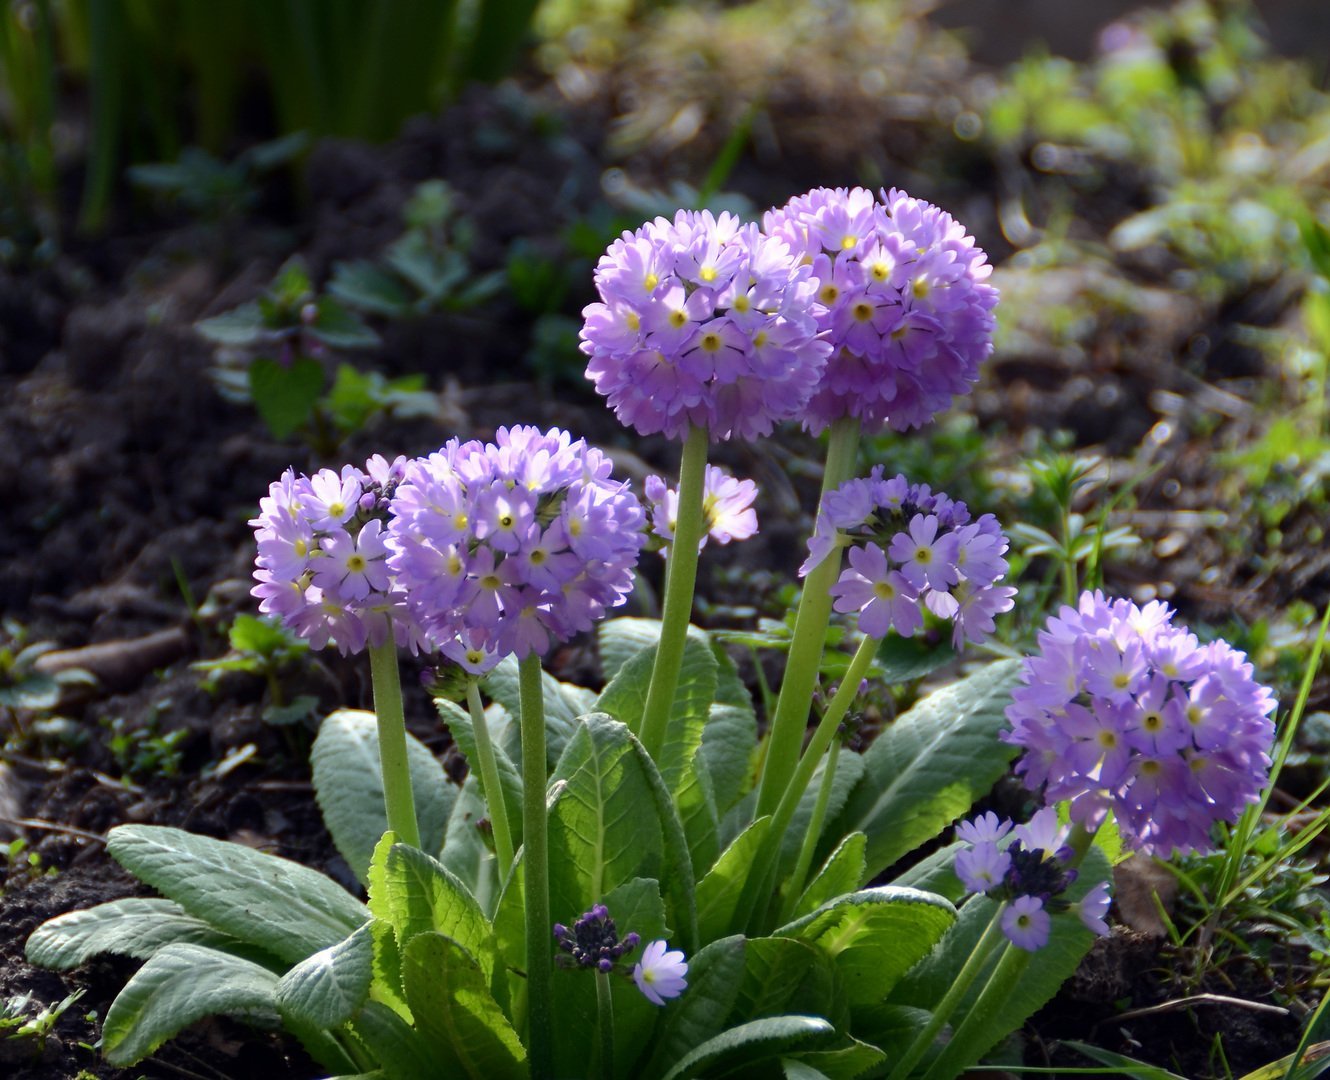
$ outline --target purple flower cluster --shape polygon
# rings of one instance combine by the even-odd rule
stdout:
[[[1140,607],[1124,599],[1110,600],[1099,592],[1083,592],[1077,608],[1063,607],[1038,636],[1039,654],[1026,659],[1022,681],[1006,714],[1013,728],[1002,737],[1026,750],[1017,768],[1031,789],[1045,788],[1048,802],[1070,800],[1073,819],[1094,830],[1112,810],[1126,842],[1135,849],[1166,856],[1173,851],[1209,850],[1212,823],[1235,820],[1245,805],[1256,801],[1267,777],[1274,727],[1270,715],[1277,705],[1270,690],[1255,682],[1245,655],[1219,640],[1203,646],[1186,628],[1172,625],[1172,611],[1160,601]]]
[[[982,250],[951,215],[897,189],[881,192],[881,202],[867,189],[818,188],[765,215],[763,226],[811,264],[816,287],[818,329],[833,349],[803,423],[815,434],[842,417],[859,417],[865,429],[907,430],[925,423],[976,382],[979,364],[991,353],[997,290],[986,281],[992,271]]]
[[[709,538],[722,545],[749,538],[758,532],[757,515],[752,506],[757,494],[757,485],[753,480],[735,478],[716,466],[708,464],[705,470],[703,497],[704,532],[699,542],[699,550],[705,547]],[[677,517],[678,491],[667,486],[663,478],[651,474],[645,480],[645,494],[649,505],[653,533],[666,541],[673,541]],[[661,552],[668,553],[668,546]]]
[[[611,479],[611,461],[601,452],[559,430],[521,426],[497,430],[495,443],[449,441],[440,451],[408,463],[390,510],[387,562],[411,612],[435,645],[470,672],[483,673],[505,655],[543,654],[552,642],[589,629],[608,609],[621,603],[633,586],[633,572],[644,537],[645,513],[627,485]]]
[[[1059,825],[1055,809],[1046,808],[1036,813],[1028,824],[1014,827],[1010,820],[1000,821],[992,811],[957,827],[957,838],[969,845],[956,853],[955,872],[968,893],[983,893],[1009,903],[1002,913],[1001,928],[1010,941],[1019,948],[1034,952],[1049,942],[1052,915],[1075,908],[1085,927],[1102,936],[1109,932],[1105,919],[1110,903],[1108,882],[1096,884],[1074,905],[1060,897],[1076,879],[1076,871],[1066,864],[1073,852],[1066,844],[1067,830]]]
[[[615,922],[604,904],[597,904],[577,919],[571,929],[559,923],[554,924],[553,933],[557,946],[568,955],[555,958],[564,966],[598,970],[607,974],[614,970],[619,959],[635,949],[640,942],[640,936],[632,931],[620,939]]]
[[[744,225],[734,215],[680,210],[672,222],[660,217],[615,241],[598,263],[594,278],[601,301],[585,307],[581,349],[589,358],[586,373],[622,422],[644,435],[659,432],[678,439],[691,427],[706,428],[712,440],[768,435],[776,422],[801,414],[821,375],[830,347],[818,337],[811,272],[782,241],[763,235],[755,224]]]
[[[903,637],[911,637],[923,627],[923,610],[953,623],[953,642],[958,648],[963,641],[979,642],[994,630],[994,616],[1012,608],[1016,589],[996,584],[1006,574],[1008,542],[995,517],[989,513],[972,522],[966,505],[922,484],[910,484],[902,474],[888,480],[879,466],[868,477],[850,480],[825,496],[800,574],[805,576],[840,544],[849,543],[848,566],[831,590],[838,613],[858,613],[861,633],[880,638],[893,628]]]
[[[249,522],[255,528],[258,549],[253,594],[260,599],[260,611],[277,617],[317,649],[332,643],[345,655],[383,644],[391,638],[415,651],[423,643],[420,628],[409,612],[404,593],[389,573],[387,536],[384,528],[390,502],[402,480],[407,463],[400,457],[391,463],[377,455],[368,461],[364,471],[348,464],[339,472],[326,468],[309,477],[289,469],[260,502],[260,515]]]

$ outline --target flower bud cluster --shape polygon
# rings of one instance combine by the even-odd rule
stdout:
[[[1002,738],[1026,749],[1016,768],[1032,790],[1044,788],[1047,802],[1070,801],[1072,818],[1093,831],[1112,810],[1127,845],[1165,858],[1173,851],[1210,850],[1213,823],[1235,820],[1247,804],[1256,802],[1267,778],[1274,728],[1270,715],[1277,705],[1270,690],[1256,682],[1245,655],[1219,640],[1203,645],[1184,627],[1172,625],[1172,610],[1158,600],[1144,606],[1086,591],[1075,609],[1065,605],[1038,636],[1039,653],[1025,660],[1022,681],[1005,713],[1013,729]]]
[[[749,479],[737,479],[718,467],[707,464],[705,471],[703,501],[704,531],[699,543],[699,550],[705,547],[709,538],[722,545],[751,537],[758,532],[757,514],[752,507],[758,490],[755,482]],[[667,541],[672,541],[677,520],[678,491],[667,486],[663,478],[652,474],[645,480],[645,493],[649,507],[653,534]],[[668,553],[668,546],[661,552]]]
[[[440,451],[409,463],[391,506],[389,564],[412,612],[434,643],[470,672],[481,674],[507,655],[545,654],[551,643],[589,629],[609,608],[622,603],[633,586],[633,572],[644,538],[645,512],[626,484],[612,480],[610,458],[562,430],[521,426],[497,430],[495,443],[449,441]]]
[[[949,213],[896,189],[880,192],[880,201],[864,188],[818,188],[765,215],[763,227],[811,265],[816,284],[818,329],[833,348],[818,388],[805,413],[804,425],[816,434],[841,417],[858,417],[867,431],[886,426],[902,431],[924,424],[976,382],[979,364],[991,353],[997,290],[986,282],[992,271],[985,254]]]
[[[801,414],[821,375],[830,347],[818,337],[810,266],[802,265],[783,241],[763,235],[755,224],[743,225],[735,215],[680,210],[672,222],[660,217],[615,241],[600,260],[594,278],[601,301],[585,307],[581,349],[590,357],[586,373],[622,423],[645,435],[660,432],[677,439],[691,427],[706,428],[714,441],[736,437],[751,439],[770,433],[775,423]]]
[[[1070,910],[1074,905],[1061,897],[1076,879],[1077,872],[1067,864],[1073,852],[1066,844],[1067,829],[1059,825],[1055,808],[1040,809],[1028,824],[1014,827],[1010,820],[1000,820],[992,811],[957,827],[957,838],[969,845],[956,853],[955,871],[966,891],[1010,902],[1000,921],[1004,933],[1015,946],[1033,952],[1047,944],[1051,928],[1051,915]],[[1074,907],[1086,927],[1101,936],[1109,933],[1105,919],[1110,901],[1107,881],[1095,885]]]
[[[908,638],[922,629],[924,610],[953,623],[953,642],[958,648],[965,639],[977,643],[994,630],[994,616],[1012,608],[1016,589],[996,584],[1006,574],[1008,542],[993,514],[986,514],[973,521],[965,504],[921,484],[910,484],[902,474],[886,480],[879,466],[868,477],[850,480],[825,496],[800,574],[805,576],[840,544],[849,543],[848,566],[832,589],[837,612],[858,614],[860,632],[880,639],[891,629]]]
[[[387,563],[389,553],[385,525],[389,505],[403,477],[407,461],[400,457],[390,463],[376,454],[362,470],[347,464],[340,472],[324,468],[311,477],[288,470],[260,502],[260,515],[249,522],[256,530],[257,549],[254,595],[260,599],[260,611],[277,617],[317,649],[333,642],[344,655],[386,643],[392,637],[415,652],[423,642],[420,628],[409,612],[403,590],[392,579]]]
[[[620,940],[614,920],[605,905],[597,904],[578,918],[571,929],[562,924],[554,923],[553,932],[557,946],[568,955],[555,958],[567,967],[592,968],[608,974],[614,970],[619,959],[636,949],[640,941],[639,935],[631,931]]]

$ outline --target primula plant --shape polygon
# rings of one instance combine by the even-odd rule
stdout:
[[[678,484],[652,476],[639,500],[603,453],[559,428],[501,427],[490,442],[453,440],[427,456],[283,475],[261,501],[255,526],[259,609],[316,648],[369,656],[375,712],[340,710],[324,720],[312,754],[315,788],[333,839],[367,892],[364,903],[315,871],[239,846],[170,829],[127,824],[109,834],[110,853],[165,898],[122,900],[47,922],[27,944],[33,961],[65,968],[105,950],[147,959],[106,1015],[103,1048],[112,1063],[133,1064],[196,1018],[215,1011],[288,1027],[333,1076],[431,1080],[435,1077],[953,1077],[973,1065],[1050,998],[1108,924],[1110,863],[1128,852],[1201,851],[1259,800],[1271,763],[1274,701],[1241,653],[1172,625],[1172,611],[1087,592],[1048,621],[1034,656],[967,667],[893,720],[861,754],[847,744],[860,695],[987,642],[1016,601],[999,520],[880,464],[855,477],[861,436],[919,428],[971,387],[989,350],[997,298],[984,254],[946,212],[901,193],[819,188],[754,222],[689,210],[623,234],[600,259],[582,333],[588,376],[626,426],[680,443]],[[756,532],[755,485],[707,464],[713,443],[764,438],[790,419],[826,437],[827,461],[783,675],[764,726],[729,654],[691,620],[699,555]],[[405,728],[397,665],[401,648],[433,657],[439,711],[470,768],[460,790]],[[555,646],[595,629],[603,680],[597,689],[560,682],[541,667]],[[633,593],[636,563],[648,545],[667,559],[661,619],[606,618]],[[971,812],[1019,753],[1034,812],[1024,823]],[[849,652],[822,686],[829,629],[838,615]],[[904,639],[924,646],[904,668],[892,659]]]

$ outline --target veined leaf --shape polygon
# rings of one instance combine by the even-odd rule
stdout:
[[[330,714],[321,725],[311,753],[312,773],[317,800],[334,843],[362,884],[368,884],[367,872],[374,847],[387,828],[376,716],[370,711],[343,709]],[[408,762],[423,850],[437,852],[442,847],[448,819],[458,792],[428,748],[407,733]]]
[[[486,912],[492,912],[502,883],[497,880],[496,858],[482,833],[479,822],[489,814],[476,775],[468,775],[460,790],[449,819],[440,862],[458,878],[475,897]]]
[[[821,1015],[834,1024],[843,1026],[849,1019],[848,1006],[836,975],[832,959],[823,951],[806,942],[784,937],[750,938],[746,943],[743,972],[736,998],[728,1019],[729,1023],[782,1015],[798,1014]]]
[[[735,912],[743,890],[743,883],[750,873],[757,854],[766,837],[771,818],[764,816],[751,824],[728,846],[711,869],[697,884],[697,900],[699,940],[705,944],[732,932]]]
[[[1020,670],[1019,660],[994,663],[966,679],[930,694],[901,716],[877,738],[863,756],[865,771],[831,832],[839,837],[856,830],[867,834],[866,873],[870,879],[932,837],[966,811],[990,790],[1018,749],[999,742],[997,736],[1005,724],[1004,712]]]
[[[514,849],[520,847],[522,838],[522,781],[517,767],[498,743],[494,741],[491,732],[491,740],[504,798]],[[470,775],[479,777],[479,770],[474,725],[470,712],[453,702],[440,698],[435,703],[455,742],[467,759]]]
[[[853,832],[844,838],[819,870],[801,896],[795,909],[795,916],[800,917],[810,913],[836,897],[857,890],[864,881],[866,837],[862,832]]]
[[[181,906],[185,911],[232,936],[258,946],[293,964],[320,950],[336,944],[368,920],[369,911],[330,879],[308,867],[238,845],[166,827],[126,824],[110,831],[107,849],[122,866]]]
[[[381,1065],[385,1080],[439,1080],[445,1062],[421,1033],[399,1014],[387,1006],[372,1000],[365,1004],[349,1026],[357,1039]]]
[[[266,357],[259,357],[252,361],[248,369],[248,387],[254,406],[273,434],[279,439],[287,437],[309,418],[324,386],[324,372],[321,364],[308,356],[298,355],[285,365]]]
[[[522,1080],[526,1075],[526,1050],[488,988],[489,980],[474,957],[455,941],[438,933],[423,933],[410,940],[403,953],[403,978],[407,1000],[415,1020],[415,1025],[445,1062],[438,1075],[459,1071],[473,1080]]]
[[[644,1077],[653,1078],[662,1076],[691,1051],[722,1031],[737,999],[745,960],[746,941],[741,935],[735,935],[710,943],[688,959],[688,990],[665,1011],[655,1042],[656,1051],[639,1074]]]
[[[276,1002],[284,1016],[318,1029],[335,1028],[348,1021],[357,1013],[368,997],[373,974],[374,956],[373,921],[363,925],[343,941],[300,962],[282,977],[276,986]]]
[[[227,945],[240,945],[237,939],[218,931],[202,920],[188,914],[173,901],[157,898],[126,898],[65,914],[49,920],[33,931],[26,944],[26,957],[33,965],[60,970],[68,970],[79,966],[98,954],[107,953],[145,959],[167,944],[191,943],[229,951]]]
[[[542,672],[543,705],[546,725],[547,766],[553,768],[578,725],[578,718],[593,709],[596,697],[593,692],[571,684],[558,681],[547,673]],[[496,666],[485,679],[484,689],[515,721],[520,717],[520,698],[518,665],[514,657],[507,657]],[[513,723],[509,726],[503,746],[512,762],[520,768],[521,760],[519,738],[520,724]]]
[[[782,1016],[755,1020],[727,1030],[703,1043],[679,1060],[665,1076],[665,1080],[721,1075],[730,1067],[740,1064],[750,1067],[772,1058],[778,1058],[795,1048],[815,1047],[835,1039],[835,1029],[828,1021],[815,1016]]]
[[[173,943],[160,950],[134,975],[109,1008],[103,1028],[103,1050],[108,1063],[123,1067],[139,1062],[188,1025],[208,1015],[219,1014],[249,1017],[275,1024],[277,1020],[275,994],[278,978],[272,971],[250,961],[198,945]]]

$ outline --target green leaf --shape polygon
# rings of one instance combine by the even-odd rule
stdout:
[[[237,938],[258,946],[291,964],[343,940],[368,919],[368,910],[327,877],[307,867],[239,845],[166,827],[124,824],[108,834],[108,851],[126,870],[179,904],[186,912]]]
[[[213,1014],[250,1017],[270,1022],[276,1021],[275,991],[278,977],[265,968],[250,961],[198,945],[177,943],[162,948],[134,975],[109,1008],[103,1027],[103,1053],[110,1064],[124,1068],[139,1062],[194,1021]]]
[[[978,1060],[1007,1034],[1015,1030],[1056,994],[1064,981],[1072,975],[1095,938],[1072,911],[1053,916],[1049,943],[1031,955],[1018,980],[992,1008],[981,1027],[967,1029],[963,1046],[953,1040],[943,1051],[954,1076]],[[891,1003],[932,1009],[949,989],[993,915],[997,903],[985,896],[974,896],[962,908],[954,926],[937,948],[890,991]],[[1111,871],[1103,853],[1092,846],[1081,863],[1078,877],[1065,896],[1073,905],[1096,884],[1110,877]],[[996,957],[977,978],[958,1008],[952,1029],[964,1021],[965,1014],[972,1008],[996,961]]]
[[[870,879],[934,836],[972,806],[1004,773],[1017,748],[1000,742],[997,735],[1005,726],[1004,710],[1019,676],[1020,660],[995,662],[968,678],[928,695],[889,726],[863,756],[864,774],[830,833],[839,836],[860,830],[868,835],[866,875]]]
[[[947,638],[929,644],[923,636],[903,638],[893,632],[881,640],[875,658],[875,664],[880,671],[880,677],[889,684],[896,685],[921,677],[954,660],[958,654]]]
[[[833,959],[851,1005],[879,1003],[906,972],[926,954],[956,920],[955,908],[945,899],[915,890],[882,887],[848,893],[776,931],[776,936],[792,937],[815,945]]]
[[[368,883],[367,872],[374,847],[387,829],[376,716],[369,711],[341,709],[328,716],[321,725],[311,753],[312,775],[317,800],[336,847],[363,885]],[[408,733],[407,738],[408,761],[423,849],[436,852],[442,847],[449,817],[458,793],[429,749]]]
[[[643,1077],[659,1077],[691,1050],[724,1030],[725,1022],[737,999],[745,962],[746,941],[741,935],[735,935],[711,943],[689,958],[688,988],[683,995],[666,1008],[655,1042],[655,1051],[641,1072]]]
[[[318,1029],[335,1028],[351,1019],[365,1002],[369,994],[374,964],[374,941],[371,921],[362,926],[342,942],[314,954],[295,966],[282,977],[276,986],[276,1001],[283,1016]]]
[[[710,780],[718,813],[723,815],[751,789],[753,780],[753,758],[757,743],[757,723],[750,703],[747,708],[719,702],[711,706],[703,733],[701,746],[695,760],[705,771]]]
[[[648,647],[656,645],[659,639],[661,624],[660,620],[634,617],[619,617],[602,622],[597,629],[597,641],[601,664],[602,676],[607,683],[613,679],[628,660]]]
[[[23,674],[21,681],[13,685],[0,688],[0,705],[13,709],[42,711],[54,708],[59,702],[61,694],[60,684],[54,677],[38,672],[32,672]]]
[[[821,1015],[834,1022],[841,1019],[848,1020],[848,1009],[831,961],[826,953],[806,942],[784,937],[766,937],[747,940],[743,972],[736,999],[726,1022],[732,1023],[788,1014]]]
[[[248,383],[251,397],[256,409],[272,433],[279,438],[287,437],[309,418],[323,390],[324,374],[321,363],[309,357],[298,354],[286,366],[264,356],[253,360],[248,368]]]
[[[825,1076],[832,1080],[857,1080],[861,1077],[872,1074],[886,1062],[888,1055],[878,1047],[848,1036],[841,1036],[837,1043],[823,1049],[798,1052],[795,1059],[815,1069],[818,1075]]]
[[[735,912],[743,890],[744,882],[751,872],[754,861],[766,837],[771,818],[765,815],[749,825],[725,850],[708,873],[697,884],[697,901],[699,940],[704,943],[711,942],[732,932]]]
[[[502,884],[498,879],[495,855],[478,823],[489,814],[476,776],[472,774],[465,779],[450,816],[440,862],[464,884],[486,912],[492,912]]]
[[[381,1065],[385,1080],[438,1080],[442,1066],[441,1055],[436,1054],[424,1036],[412,1026],[409,1021],[384,1004],[371,1000],[364,1005],[359,1013],[349,1024],[355,1036]]]
[[[240,944],[235,939],[214,929],[205,922],[188,914],[173,901],[157,898],[125,898],[59,916],[42,924],[30,936],[26,944],[26,957],[33,965],[60,970],[68,970],[79,966],[98,954],[107,953],[145,959],[164,946],[175,943],[191,943],[225,949],[228,945]]]
[[[507,811],[514,848],[520,847],[522,838],[522,783],[519,771],[502,747],[496,742],[491,733],[491,742]],[[473,720],[468,710],[447,699],[435,699],[436,706],[455,743],[467,760],[470,775],[480,776]]]
[[[962,849],[971,846],[963,842],[955,842],[933,852],[904,871],[890,883],[895,886],[915,888],[943,896],[954,903],[959,903],[967,891],[956,876],[954,866],[956,854]]]
[[[808,914],[840,895],[857,890],[864,883],[866,836],[863,832],[853,832],[844,838],[823,864],[800,898],[794,912],[797,918]]]
[[[568,743],[551,781],[564,783],[549,812],[550,910],[573,918],[601,900],[606,893],[632,878],[662,878],[664,843],[660,821],[652,803],[648,777],[634,740],[625,726],[603,714],[589,714]]]
[[[317,317],[307,331],[309,336],[332,348],[341,349],[373,348],[379,344],[379,336],[356,316],[331,297],[322,297],[317,302]]]
[[[818,765],[791,819],[791,823],[782,838],[781,867],[782,876],[792,870],[803,838],[811,822],[828,759],[825,755]],[[838,755],[838,762],[832,781],[822,832],[823,836],[841,836],[841,832],[831,832],[831,828],[856,786],[864,776],[865,768],[863,757],[853,751],[842,748]]]
[[[439,1076],[460,1071],[473,1080],[520,1080],[526,1076],[526,1050],[488,988],[488,979],[475,960],[460,944],[441,934],[427,933],[415,936],[406,947],[403,958],[403,982],[416,1027],[443,1061]]]
[[[399,319],[409,311],[411,297],[394,278],[368,261],[359,260],[354,262],[339,262],[334,264],[333,276],[328,286],[328,292],[347,305],[360,310]]]
[[[492,926],[476,900],[455,875],[422,851],[402,844],[395,844],[388,852],[381,881],[377,877],[369,908],[374,915],[392,925],[403,954],[415,936],[433,931],[444,934],[468,952],[480,965],[489,980],[494,978],[497,956]]]
[[[230,311],[195,323],[195,330],[208,340],[219,345],[241,348],[254,346],[270,339],[271,331],[266,325],[261,309],[257,302],[248,302]]]
[[[1153,1065],[1085,1043],[1071,1040],[1060,1040],[1062,1045],[1074,1050],[1099,1063],[1112,1067],[1117,1075],[1135,1080],[1186,1080],[1180,1076],[1161,1067]],[[1286,1076],[1288,1062],[1286,1058],[1278,1069],[1262,1070],[1258,1073],[1247,1074],[1241,1080],[1281,1080]]]
[[[547,765],[552,768],[561,755],[569,739],[578,726],[578,718],[594,708],[596,695],[590,691],[572,684],[560,682],[542,671],[542,691],[546,725]],[[486,693],[516,721],[520,718],[520,700],[517,663],[515,657],[505,657],[486,678],[483,687]],[[504,748],[515,765],[520,766],[519,723],[509,724]]]
[[[780,1063],[785,1080],[831,1080],[826,1075],[814,1067],[796,1059],[790,1058],[782,1058]]]
[[[783,1016],[755,1020],[727,1030],[701,1044],[677,1062],[666,1076],[665,1080],[721,1075],[728,1069],[737,1065],[752,1066],[783,1055],[794,1049],[815,1046],[835,1039],[835,1028],[827,1021],[815,1016]]]

